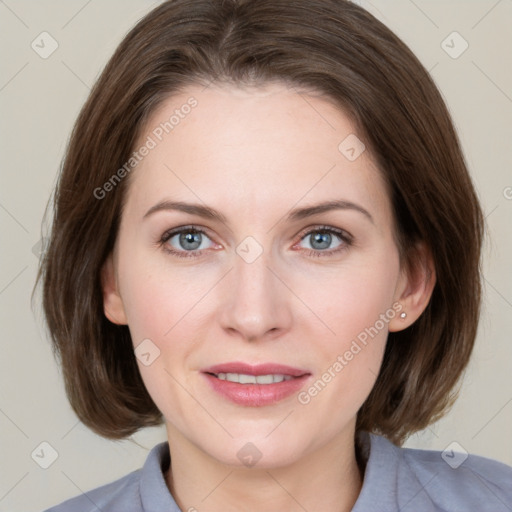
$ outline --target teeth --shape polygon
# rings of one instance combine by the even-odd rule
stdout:
[[[220,373],[215,375],[221,380],[226,380],[232,382],[243,384],[269,384],[282,382],[284,380],[290,380],[294,377],[287,375],[277,374],[273,374],[257,376],[249,375],[245,374],[229,373]]]

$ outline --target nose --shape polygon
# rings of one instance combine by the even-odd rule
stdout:
[[[231,335],[251,342],[275,337],[289,330],[292,322],[291,301],[291,291],[283,284],[284,280],[274,268],[265,250],[256,260],[249,262],[238,255],[234,255],[234,267],[223,284],[225,300],[221,301],[220,320],[221,327]]]

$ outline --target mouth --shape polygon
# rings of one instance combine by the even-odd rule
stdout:
[[[217,374],[213,373],[208,373],[211,375],[221,380],[225,380],[241,384],[257,384],[266,385],[281,382],[285,380],[291,380],[298,377],[293,377],[289,375],[278,374],[256,375],[258,376],[252,375],[236,373],[221,373],[223,372]]]
[[[310,371],[274,363],[253,365],[237,362],[232,362],[213,366],[202,370],[212,389],[224,398],[239,405],[250,406],[261,406],[273,404],[286,398],[298,391],[305,383],[311,375]]]

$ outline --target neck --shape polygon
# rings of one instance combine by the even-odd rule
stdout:
[[[356,501],[362,486],[363,469],[358,466],[355,447],[353,429],[317,449],[286,465],[271,468],[243,467],[224,464],[211,457],[176,431],[168,428],[169,443],[171,454],[171,465],[166,475],[167,486],[181,510],[193,512],[204,508],[212,512],[227,512],[245,510],[264,510],[268,512],[287,510],[293,512],[314,512],[318,511],[349,512]]]

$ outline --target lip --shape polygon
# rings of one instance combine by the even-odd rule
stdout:
[[[267,363],[252,365],[241,362],[230,362],[226,363],[218,364],[202,370],[201,371],[205,373],[234,373],[258,376],[272,374],[277,374],[288,375],[294,377],[299,377],[311,373],[306,370],[275,363]]]
[[[213,390],[221,396],[235,404],[250,407],[259,407],[274,404],[292,395],[300,390],[311,377],[311,373],[301,369],[274,363],[251,365],[239,362],[231,362],[212,366],[203,370],[202,373]],[[293,379],[271,384],[241,384],[219,379],[214,375],[220,373],[239,373],[256,376],[260,375],[277,374],[292,376]]]

